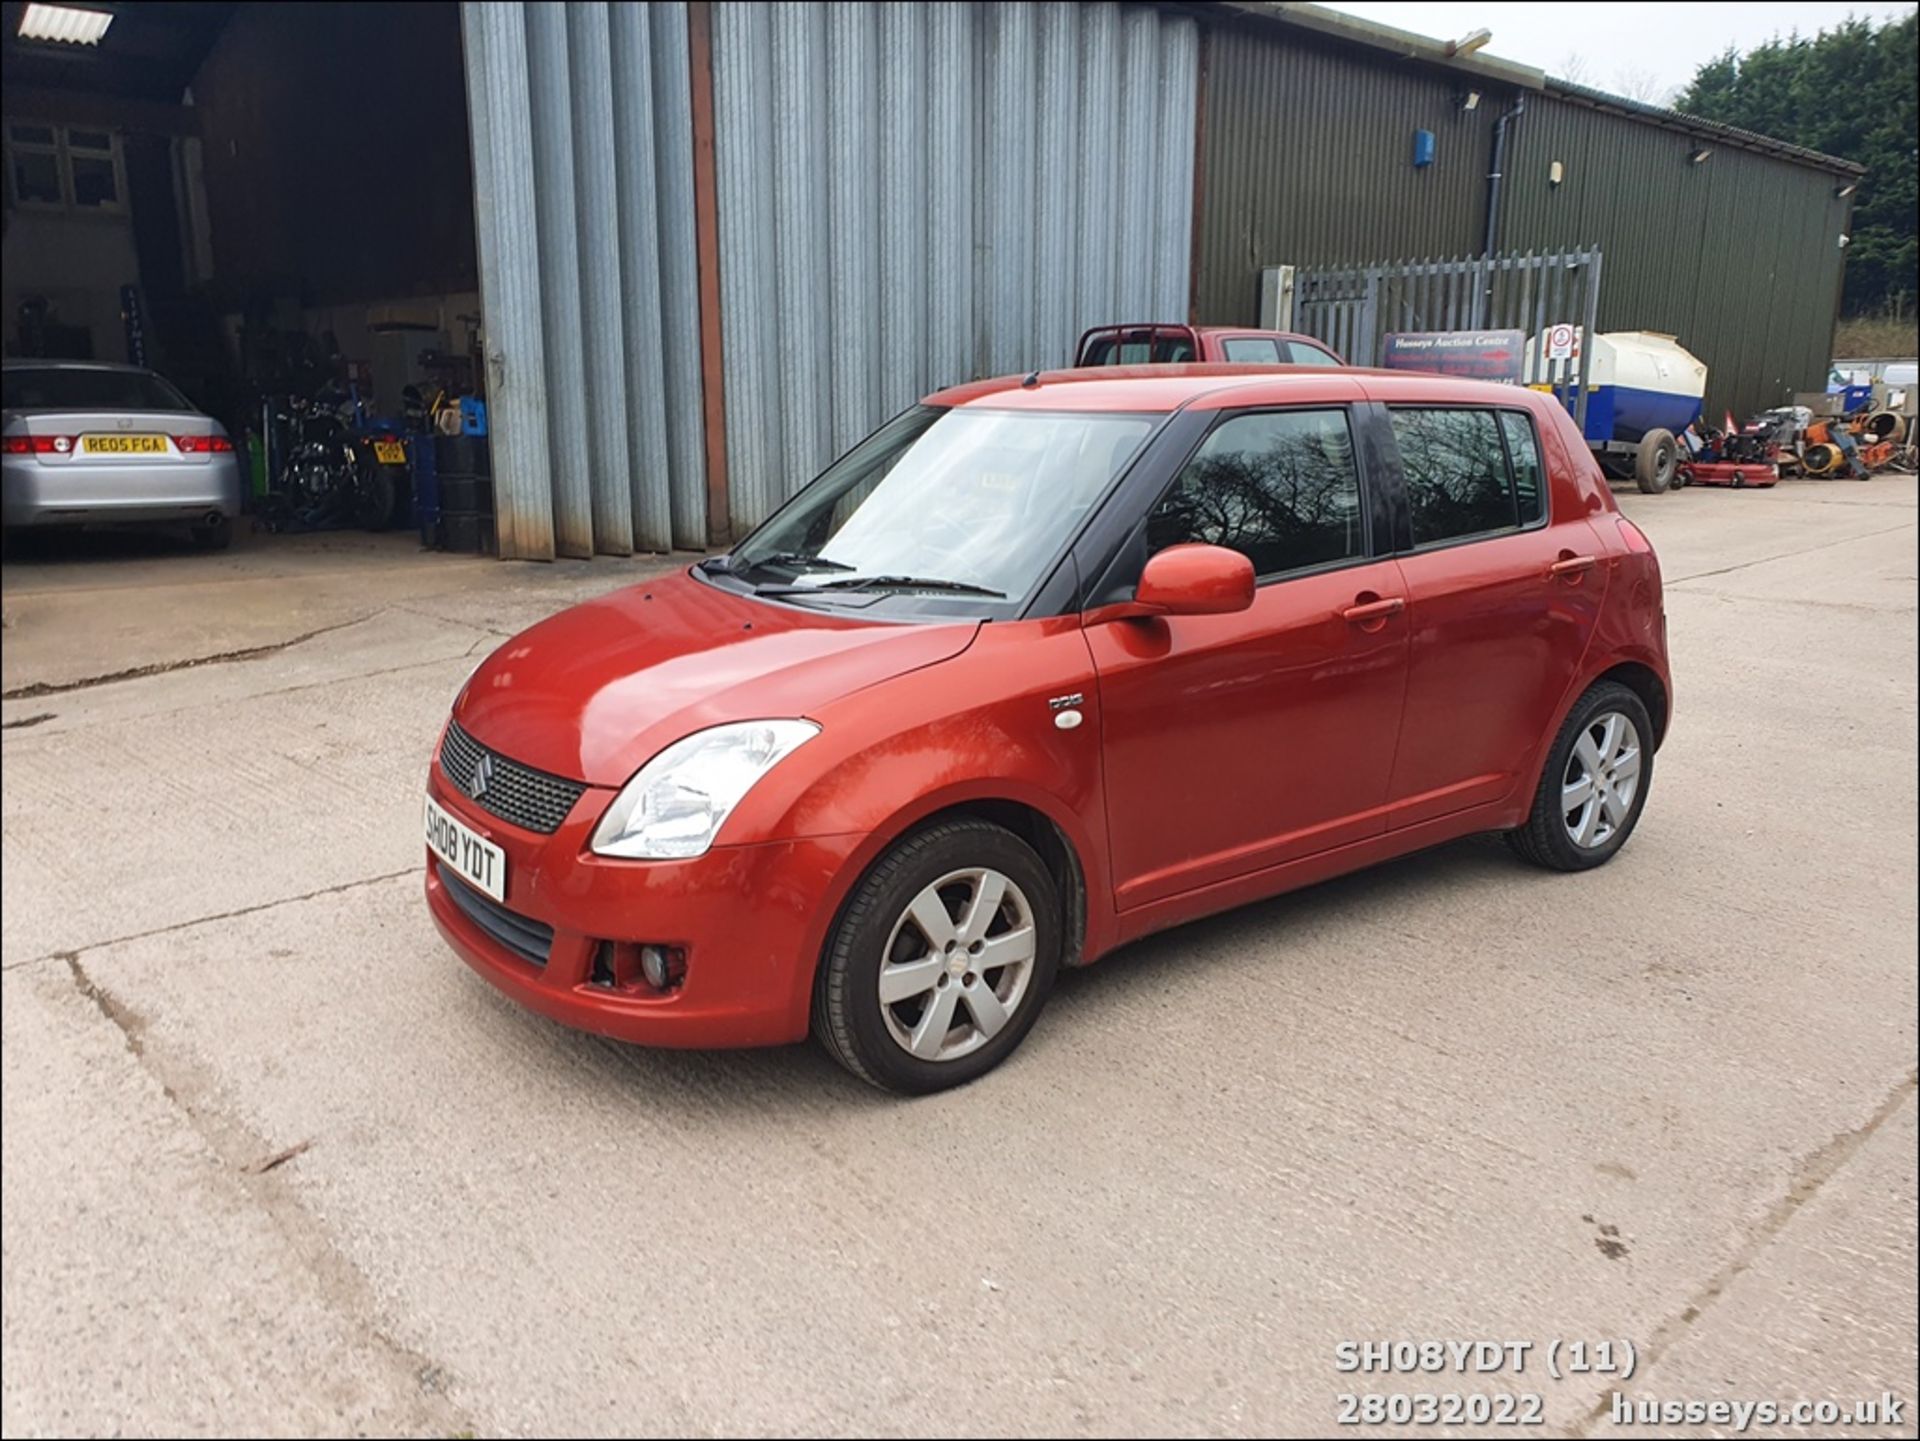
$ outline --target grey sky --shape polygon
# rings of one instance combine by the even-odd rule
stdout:
[[[1489,53],[1604,89],[1664,103],[1689,80],[1698,64],[1731,44],[1744,51],[1778,34],[1815,32],[1844,20],[1850,13],[1876,19],[1913,12],[1915,2],[1820,3],[1816,0],[1782,3],[1618,3],[1575,0],[1544,4],[1531,0],[1489,0],[1392,3],[1388,0],[1339,0],[1329,8],[1438,39],[1458,38],[1481,26],[1492,30]],[[1582,57],[1585,73],[1569,74],[1570,59]]]

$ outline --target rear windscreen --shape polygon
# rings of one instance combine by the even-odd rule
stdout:
[[[55,367],[8,367],[0,380],[0,405],[9,410],[193,411],[194,407],[168,383],[149,372]]]
[[[1078,364],[1083,367],[1118,365],[1191,363],[1196,357],[1190,335],[1176,331],[1138,331],[1118,335],[1110,333],[1089,339]]]

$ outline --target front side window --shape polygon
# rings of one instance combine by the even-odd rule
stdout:
[[[1340,410],[1298,410],[1245,415],[1226,420],[1212,432],[1149,517],[1147,535],[1150,553],[1180,543],[1197,542],[1224,546],[1249,556],[1258,576],[1267,577],[1359,557],[1365,554],[1365,538],[1353,446],[1346,413]]]
[[[1400,454],[1412,524],[1412,539],[1416,547],[1516,528],[1518,522],[1515,497],[1498,422],[1493,412],[1468,409],[1393,409],[1392,428]]]
[[[1279,348],[1273,339],[1261,337],[1234,337],[1222,341],[1222,352],[1224,360],[1230,363],[1280,364]]]
[[[990,599],[1017,600],[1033,592],[1094,505],[1154,428],[1155,416],[919,407],[905,413],[857,446],[734,550],[727,573],[758,586],[793,587],[799,599],[873,596],[859,587],[862,579],[903,577],[948,582],[995,593]],[[888,586],[889,594],[915,594],[910,586]]]

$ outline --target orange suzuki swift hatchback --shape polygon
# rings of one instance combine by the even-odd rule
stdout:
[[[1398,373],[1201,366],[1077,371],[972,384],[936,394],[857,445],[731,552],[553,616],[495,650],[460,690],[426,783],[427,900],[441,932],[468,963],[518,1002],[566,1023],[646,1045],[705,1047],[792,1043],[812,1031],[849,1070],[883,1087],[922,1093],[972,1080],[1008,1057],[1032,1027],[1062,966],[1081,966],[1144,934],[1474,832],[1503,831],[1523,859],[1565,872],[1602,865],[1627,841],[1642,811],[1671,708],[1660,573],[1646,537],[1620,514],[1578,431],[1552,397],[1517,388]]]

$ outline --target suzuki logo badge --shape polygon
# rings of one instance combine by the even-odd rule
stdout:
[[[471,798],[478,801],[485,795],[491,783],[493,775],[493,762],[490,754],[483,753],[477,762],[468,789]]]

